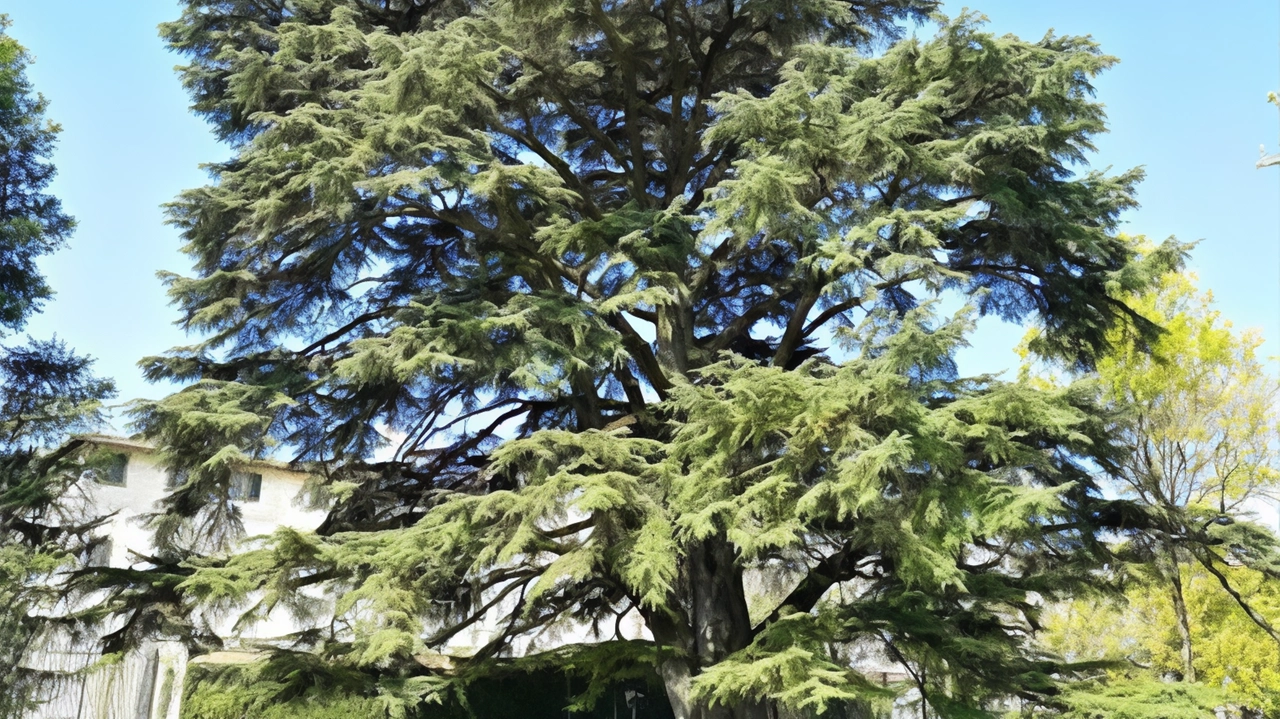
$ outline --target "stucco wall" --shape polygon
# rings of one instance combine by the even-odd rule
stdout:
[[[118,512],[107,530],[112,542],[109,565],[123,567],[134,561],[129,550],[145,554],[152,550],[149,530],[143,525],[142,517],[157,510],[157,502],[166,495],[167,470],[160,465],[150,449],[130,443],[102,444],[103,449],[124,454],[128,457],[125,487],[93,483],[85,488],[95,504],[103,513]],[[245,469],[263,476],[260,501],[238,501],[246,536],[268,534],[281,525],[302,529],[313,529],[324,519],[325,512],[306,507],[302,499],[305,475],[263,463]]]
[[[28,715],[29,719],[175,719],[179,716],[181,693],[187,665],[187,650],[176,641],[154,641],[134,650],[116,663],[75,674],[49,688],[44,705]],[[126,567],[152,552],[151,536],[143,517],[157,510],[157,502],[167,494],[167,470],[160,465],[150,448],[135,442],[105,438],[96,443],[101,449],[127,455],[124,486],[114,486],[86,480],[82,488],[97,514],[116,513],[103,531],[111,540],[109,556],[104,558],[111,567]],[[265,462],[244,468],[263,476],[259,501],[238,501],[246,538],[267,534],[281,526],[312,530],[324,519],[324,511],[307,507],[302,498],[306,476]],[[91,666],[101,659],[94,646],[51,648],[33,659],[34,666],[73,672]],[[272,617],[252,629],[251,637],[277,636],[296,629],[287,617]],[[234,617],[224,617],[219,623],[229,633]]]

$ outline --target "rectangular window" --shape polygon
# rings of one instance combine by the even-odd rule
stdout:
[[[262,481],[262,474],[237,471],[232,473],[230,492],[230,499],[251,502],[260,502]]]
[[[91,470],[94,478],[100,484],[122,487],[126,485],[126,480],[128,461],[128,456],[120,453],[113,453],[102,458],[100,467]]]

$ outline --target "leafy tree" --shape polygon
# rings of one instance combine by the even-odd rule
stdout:
[[[1195,652],[1196,683],[1167,681],[1169,676],[1183,673],[1182,641],[1175,605],[1166,587],[1151,583],[1133,584],[1122,597],[1078,598],[1046,612],[1042,641],[1053,651],[1076,662],[1096,661],[1108,668],[1097,681],[1072,688],[1063,699],[1076,710],[1121,698],[1130,713],[1141,716],[1169,710],[1171,702],[1185,705],[1186,700],[1197,695],[1201,700],[1191,705],[1197,716],[1212,717],[1217,706],[1245,707],[1270,717],[1280,708],[1280,653],[1272,640],[1221,587],[1217,578],[1197,567],[1184,567],[1182,580]],[[1280,605],[1276,584],[1259,572],[1237,566],[1229,572],[1233,582],[1257,612],[1274,618]]]
[[[1185,538],[1196,535],[1196,523],[1233,520],[1247,510],[1246,501],[1268,495],[1280,481],[1280,419],[1275,412],[1280,386],[1255,354],[1263,339],[1255,332],[1236,334],[1211,306],[1212,296],[1197,297],[1186,275],[1173,275],[1162,289],[1142,301],[1140,311],[1169,328],[1149,355],[1120,351],[1098,365],[1110,398],[1133,409],[1129,443],[1135,451],[1127,457],[1120,474],[1129,492],[1161,518],[1160,527],[1143,541],[1153,567],[1169,590],[1180,634],[1184,677],[1196,680],[1189,620],[1181,582],[1185,562],[1198,562],[1216,576],[1224,558]]]
[[[1280,709],[1280,650],[1272,639],[1221,587],[1217,578],[1202,570],[1188,572],[1188,603],[1193,613],[1193,637],[1197,647],[1197,675],[1206,685],[1228,687],[1239,703],[1259,709],[1265,716],[1274,716]],[[1274,619],[1280,616],[1280,588],[1274,578],[1240,566],[1230,572],[1233,583],[1259,614]]]
[[[1280,385],[1256,354],[1263,338],[1255,331],[1237,332],[1213,307],[1211,294],[1199,294],[1190,274],[1171,274],[1162,279],[1157,290],[1131,302],[1131,307],[1168,330],[1145,353],[1113,342],[1118,349],[1097,363],[1105,401],[1126,408],[1124,442],[1130,449],[1120,463],[1119,490],[1150,510],[1154,526],[1134,539],[1131,547],[1142,568],[1170,597],[1173,625],[1179,633],[1180,674],[1189,681],[1196,681],[1191,617],[1182,582],[1190,564],[1215,581],[1266,632],[1280,642],[1265,616],[1254,611],[1230,583],[1231,564],[1254,564],[1273,574],[1274,551],[1271,533],[1246,521],[1250,501],[1274,495],[1280,480],[1280,417],[1275,414]]]
[[[43,627],[37,612],[59,597],[53,578],[91,550],[98,521],[66,499],[67,490],[74,481],[74,444],[52,452],[41,452],[62,441],[68,432],[92,427],[101,420],[100,403],[114,394],[113,383],[91,376],[92,360],[75,355],[62,343],[56,339],[0,348],[0,603],[6,610],[0,617],[0,717],[20,716],[29,705],[40,676],[22,665]],[[35,259],[61,246],[74,225],[55,198],[44,192],[55,173],[49,158],[58,127],[44,119],[45,100],[33,92],[24,74],[28,59],[25,49],[7,34],[8,19],[0,15],[0,336],[18,330],[52,293],[35,266]]]
[[[1127,446],[1114,477],[1117,489],[1146,510],[1151,524],[1128,541],[1121,554],[1129,563],[1130,585],[1122,598],[1079,598],[1053,611],[1047,621],[1046,646],[1075,661],[1098,660],[1115,662],[1109,689],[1133,708],[1146,693],[1142,687],[1169,675],[1226,689],[1235,702],[1271,713],[1280,694],[1280,650],[1273,627],[1277,609],[1274,534],[1250,521],[1250,501],[1274,496],[1277,479],[1277,382],[1256,354],[1262,340],[1256,331],[1237,332],[1213,306],[1211,294],[1198,292],[1191,274],[1169,274],[1158,283],[1157,290],[1130,302],[1133,308],[1167,329],[1146,354],[1119,348],[1097,363],[1105,403],[1125,407],[1124,442]]]
[[[1124,302],[1182,260],[1176,242],[1142,254],[1114,233],[1118,214],[1132,205],[1137,170],[1114,176],[1080,169],[1105,121],[1089,81],[1114,62],[1086,38],[1049,35],[1035,42],[987,33],[976,15],[945,21],[930,39],[902,38],[901,21],[923,21],[936,7],[926,0],[675,3],[191,0],[162,34],[192,61],[182,71],[196,106],[236,153],[211,169],[216,182],[184,193],[169,209],[195,263],[194,275],[166,277],[184,326],[204,339],[143,363],[150,377],[190,383],[165,399],[133,406],[138,428],[188,477],[153,517],[158,547],[152,569],[124,571],[111,601],[131,618],[173,616],[172,603],[248,604],[248,618],[290,609],[313,627],[292,639],[331,664],[368,673],[388,700],[411,704],[487,673],[530,662],[592,677],[583,704],[615,673],[657,669],[676,717],[758,717],[777,706],[810,714],[847,702],[910,694],[924,715],[962,716],[1010,694],[1044,703],[1070,670],[1030,644],[1039,604],[1079,588],[1109,551],[1100,536],[1133,525],[1125,503],[1103,499],[1089,468],[1115,464],[1106,418],[1078,388],[1043,391],[986,377],[958,379],[951,358],[971,325],[971,313],[939,319],[931,299],[955,291],[978,312],[1042,324],[1038,349],[1089,367],[1121,326],[1149,342],[1159,330]],[[278,450],[311,464],[330,514],[314,534],[283,530],[261,548],[219,559],[198,529],[235,527],[228,487],[235,463]],[[413,657],[458,646],[458,635],[488,616],[499,628],[444,675]],[[910,687],[884,689],[849,668],[850,655],[872,650],[910,672]],[[548,637],[569,626],[595,630],[587,642],[560,646]],[[628,615],[645,626],[639,638],[618,630]],[[193,642],[213,638],[193,613]]]

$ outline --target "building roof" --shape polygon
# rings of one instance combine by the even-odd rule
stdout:
[[[155,445],[142,439],[121,437],[110,435],[89,433],[73,435],[73,439],[92,444],[139,451],[147,453],[154,453],[156,449]],[[245,462],[245,466],[267,468],[304,476],[308,473],[293,466],[288,463],[272,460],[255,459]]]

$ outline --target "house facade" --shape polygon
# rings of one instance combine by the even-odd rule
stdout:
[[[95,667],[102,659],[96,647],[51,646],[33,656],[32,666],[66,673],[66,679],[53,684],[29,719],[177,719],[188,659],[185,647],[177,641],[153,641],[130,652],[118,662]],[[94,562],[113,567],[128,567],[152,552],[151,534],[143,520],[158,509],[158,502],[184,479],[164,468],[150,445],[135,440],[97,435],[80,437],[107,455],[104,468],[79,483],[96,515],[113,515],[102,531],[106,540]],[[314,529],[324,518],[326,512],[305,506],[302,498],[307,475],[276,462],[251,462],[234,472],[231,499],[237,505],[246,537],[269,534],[281,525],[303,530]],[[256,637],[269,637],[290,631],[291,625],[285,620],[269,620],[251,629]]]

